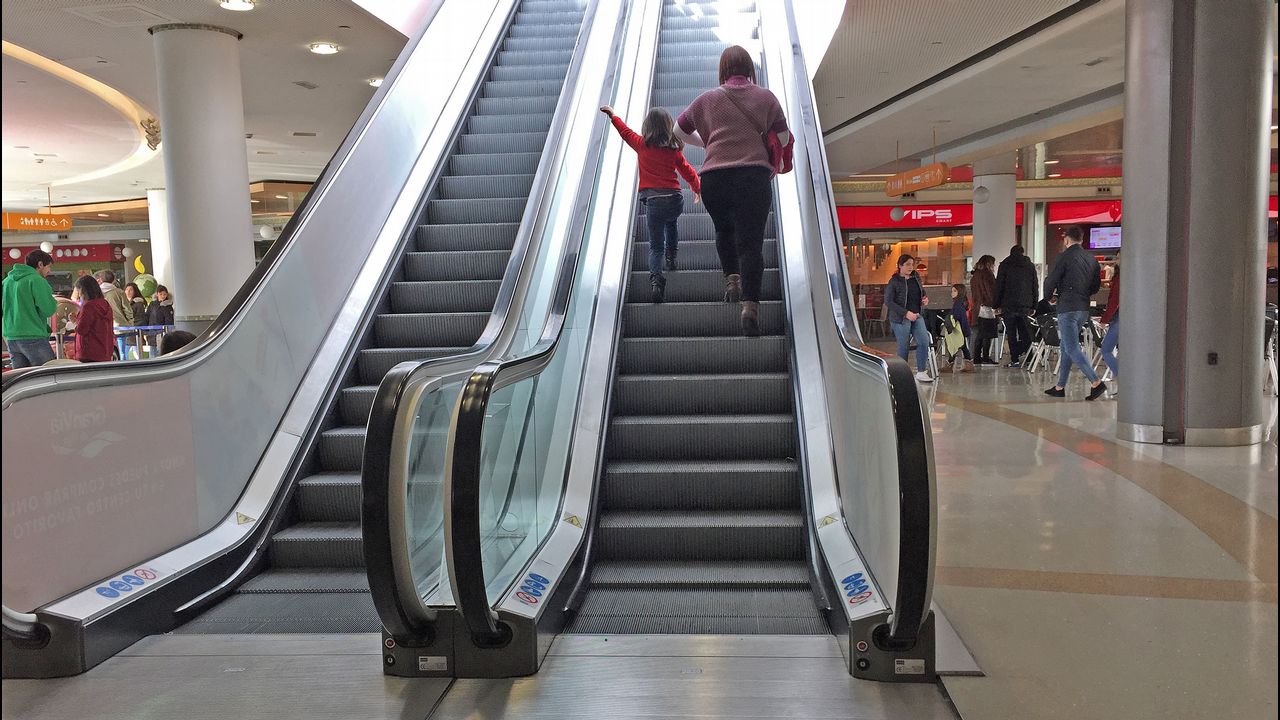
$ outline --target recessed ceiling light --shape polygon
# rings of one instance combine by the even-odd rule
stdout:
[[[97,216],[100,217],[109,217],[109,214],[107,213],[97,213]]]
[[[1051,173],[1047,175],[1050,178],[1054,178],[1061,177],[1061,173]]]
[[[367,83],[371,86],[376,88],[381,86],[383,82],[384,78],[380,77],[375,77],[367,80]]]
[[[1051,165],[1060,163],[1060,160],[1054,159],[1050,160],[1045,160],[1044,163],[1046,165]]]
[[[274,196],[276,197],[274,198],[281,199],[289,199],[288,195],[283,195],[279,194]]]
[[[339,52],[339,47],[336,43],[330,42],[316,42],[310,44],[309,48],[312,53],[323,55],[331,55]]]
[[[223,9],[240,12],[245,12],[255,9],[255,0],[221,0],[220,5]]]
[[[261,202],[261,201],[257,199],[251,199],[250,203],[257,204]]]

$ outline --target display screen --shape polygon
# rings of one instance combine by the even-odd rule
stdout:
[[[1105,249],[1120,248],[1121,244],[1121,227],[1095,227],[1090,229],[1090,247],[1094,249]]]

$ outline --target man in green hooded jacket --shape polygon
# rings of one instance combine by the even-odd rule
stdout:
[[[55,357],[49,342],[51,327],[49,320],[58,306],[47,278],[52,269],[53,259],[49,253],[36,249],[27,254],[24,264],[15,265],[3,280],[2,309],[3,335],[8,346],[13,369],[43,365]]]

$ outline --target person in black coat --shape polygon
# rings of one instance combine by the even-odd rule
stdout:
[[[927,370],[927,363],[931,347],[931,339],[922,316],[924,308],[929,303],[919,276],[915,269],[915,259],[906,253],[899,257],[897,264],[898,272],[891,277],[885,288],[884,303],[888,308],[888,321],[897,341],[898,356],[907,361],[910,343],[913,337],[917,344],[916,381],[929,384],[933,380]]]
[[[150,326],[172,326],[175,322],[175,316],[173,300],[166,286],[158,285],[153,293],[152,301],[147,307],[145,321],[138,323]],[[164,331],[148,331],[148,344],[154,349],[159,348],[159,340]]]
[[[1065,249],[1054,264],[1045,283],[1044,293],[1047,298],[1058,297],[1055,304],[1062,358],[1060,362],[1057,384],[1044,392],[1051,397],[1063,397],[1072,365],[1076,365],[1091,383],[1091,389],[1086,400],[1095,400],[1106,392],[1107,387],[1099,378],[1090,361],[1085,355],[1080,343],[1081,328],[1090,321],[1090,299],[1101,287],[1101,268],[1095,257],[1082,247],[1083,231],[1074,226],[1067,229],[1064,238]]]
[[[1037,275],[1034,264],[1026,257],[1024,248],[1019,244],[1011,248],[1010,255],[999,264],[996,283],[995,308],[1003,318],[1009,342],[1011,359],[1006,367],[1012,368],[1020,365],[1025,354],[1033,342],[1028,316],[1034,313],[1039,297]]]

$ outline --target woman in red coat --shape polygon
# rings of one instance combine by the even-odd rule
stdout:
[[[82,303],[75,329],[75,347],[76,359],[82,362],[102,362],[112,360],[115,343],[112,309],[93,276],[85,275],[77,280],[76,287],[79,291]]]
[[[991,357],[991,340],[997,337],[997,323],[993,309],[996,295],[995,258],[990,255],[983,255],[977,261],[970,279],[970,322],[977,330],[974,340],[975,352],[974,365],[995,365],[996,363]]]

